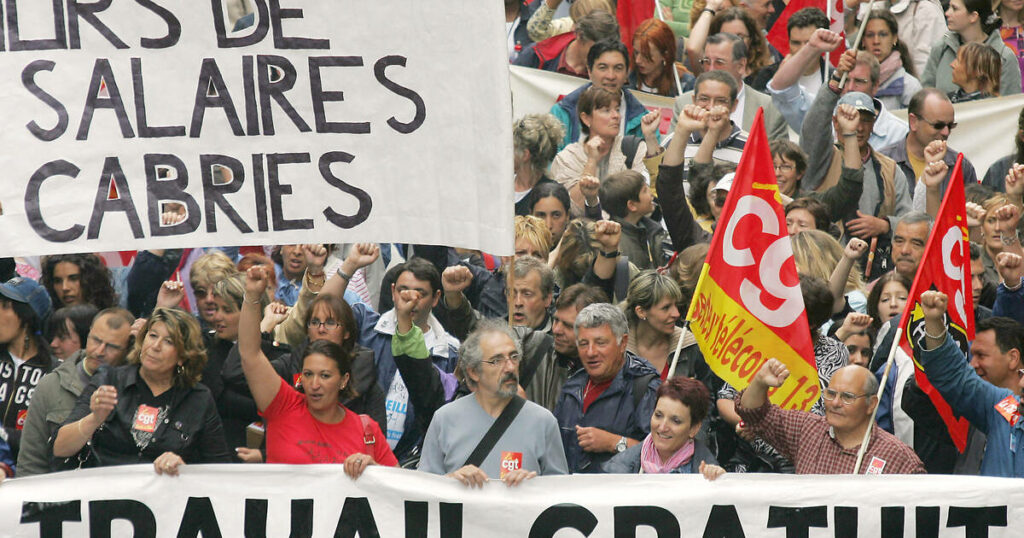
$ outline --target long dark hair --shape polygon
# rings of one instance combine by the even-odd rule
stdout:
[[[116,306],[118,302],[118,296],[113,287],[110,271],[95,254],[60,254],[47,257],[43,264],[40,282],[49,292],[54,306],[62,304],[54,289],[53,275],[56,265],[62,262],[70,263],[78,267],[80,274],[81,293],[83,301],[92,304],[101,310],[112,306]]]
[[[339,371],[340,376],[350,375],[349,381],[339,394],[339,402],[347,401],[359,396],[354,387],[355,383],[351,376],[352,355],[343,349],[340,345],[325,339],[320,339],[311,342],[303,348],[300,363],[300,369],[304,369],[305,359],[313,354],[319,354],[323,355],[335,363]]]
[[[991,0],[963,0],[967,13],[976,12],[979,16],[979,21],[981,28],[985,35],[988,35],[1002,26],[1002,19],[994,12]]]
[[[890,11],[886,10],[875,9],[868,15],[866,24],[872,20],[881,20],[885,22],[889,30],[896,39],[894,48],[900,55],[902,67],[909,75],[916,77],[916,71],[908,47],[898,36],[898,23],[894,16]],[[866,50],[866,44],[862,41],[860,45],[860,50]]]

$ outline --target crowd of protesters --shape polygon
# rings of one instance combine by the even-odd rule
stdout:
[[[786,3],[769,0],[661,0],[658,14],[623,37],[612,0],[504,0],[509,63],[581,77],[579,88],[553,103],[550,112],[514,120],[515,256],[507,258],[436,245],[324,244],[139,251],[127,267],[112,267],[93,253],[0,261],[0,479],[90,467],[144,463],[173,476],[187,463],[339,463],[355,479],[370,465],[398,466],[448,476],[472,488],[494,478],[513,486],[538,475],[578,473],[699,473],[711,481],[725,473],[947,473],[1024,477],[1024,459],[1016,457],[1024,426],[1016,410],[1024,380],[1024,256],[1020,233],[1024,203],[1024,110],[1016,133],[995,133],[1009,154],[982,172],[963,159],[976,337],[965,356],[943,321],[950,298],[933,290],[922,295],[921,365],[955,412],[971,421],[967,450],[960,452],[913,375],[889,376],[881,400],[876,395],[889,350],[958,153],[945,142],[957,125],[953,103],[1021,93],[1021,9],[1007,0],[887,0],[846,3],[845,36],[831,31],[828,15],[813,7],[780,17]],[[806,412],[780,409],[767,396],[790,375],[785,364],[768,359],[746,387],[733,387],[714,374],[684,321],[758,107],[763,116],[811,333],[821,395]],[[668,132],[659,132],[660,113],[645,110],[633,91],[673,97],[676,103]],[[784,57],[765,37],[775,26],[784,25],[790,49]],[[854,468],[863,440],[870,467]],[[863,21],[866,32],[858,48],[850,40]],[[906,108],[906,123],[890,112]],[[836,66],[828,56],[842,46]]]

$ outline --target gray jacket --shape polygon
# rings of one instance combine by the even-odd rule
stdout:
[[[955,58],[962,43],[960,37],[957,33],[950,31],[944,35],[942,40],[934,44],[929,55],[921,81],[923,87],[935,87],[948,94],[957,90],[958,86],[953,83],[951,63]],[[1022,93],[1020,65],[1015,54],[1002,40],[999,29],[995,29],[986,39],[984,44],[993,48],[1000,55],[1002,67],[999,92],[1001,96]]]
[[[17,463],[17,476],[21,477],[47,473],[53,470],[51,466],[52,452],[49,439],[63,423],[72,410],[85,385],[78,372],[78,364],[84,357],[84,351],[79,351],[41,379],[36,387],[25,420]]]

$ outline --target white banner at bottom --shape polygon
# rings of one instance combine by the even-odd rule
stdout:
[[[1024,526],[1024,490],[1021,480],[954,476],[841,476],[727,475],[714,482],[688,475],[584,475],[536,478],[513,490],[494,480],[481,489],[468,489],[453,480],[414,471],[372,467],[356,482],[345,476],[340,465],[197,465],[184,467],[179,477],[157,476],[150,466],[111,467],[11,480],[0,485],[0,535],[22,537],[90,536],[95,537],[319,537],[482,537],[486,536],[559,537],[865,537],[997,537],[1017,535]]]

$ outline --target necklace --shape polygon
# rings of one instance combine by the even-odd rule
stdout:
[[[590,390],[592,381],[588,378],[588,380],[583,393],[583,400],[585,401]]]

